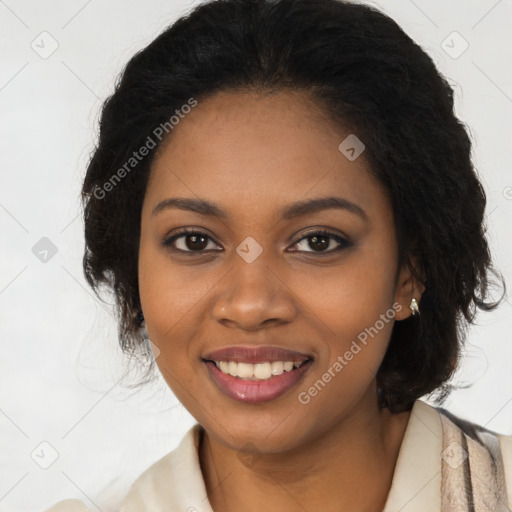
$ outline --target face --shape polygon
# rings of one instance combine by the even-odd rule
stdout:
[[[310,100],[297,93],[281,92],[264,95],[253,93],[221,93],[199,104],[173,129],[172,136],[160,148],[152,166],[142,210],[139,261],[140,298],[149,337],[158,349],[157,366],[179,400],[213,438],[236,451],[251,443],[266,452],[278,452],[313,441],[351,415],[370,395],[375,402],[375,375],[386,351],[394,321],[410,315],[408,305],[414,293],[409,272],[397,268],[397,246],[391,204],[384,189],[368,172],[363,153],[358,158],[338,148],[349,134],[328,121]],[[312,360],[303,367],[270,378],[289,382],[277,397],[249,401],[226,394],[212,375],[213,365],[203,359],[214,350],[235,346],[250,347],[271,346],[295,351]],[[221,213],[193,207],[186,200],[212,202]],[[337,199],[326,206],[318,203],[292,210],[292,206],[328,197]],[[185,199],[177,206],[164,201],[175,198]]]

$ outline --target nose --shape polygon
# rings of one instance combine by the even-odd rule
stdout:
[[[218,285],[220,287],[213,307],[212,314],[215,320],[225,325],[247,331],[255,331],[268,327],[270,323],[278,325],[293,321],[298,311],[296,298],[286,281],[286,276],[275,269],[261,256],[251,263],[245,261],[237,255],[231,268]]]

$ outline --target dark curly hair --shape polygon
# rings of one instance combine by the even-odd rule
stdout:
[[[212,0],[195,7],[130,59],[117,81],[114,93],[104,102],[101,114],[99,140],[89,162],[82,189],[85,229],[85,252],[82,264],[86,278],[98,296],[103,285],[114,293],[119,326],[119,341],[124,352],[152,357],[147,343],[140,334],[138,278],[138,255],[141,207],[153,158],[162,140],[172,136],[168,120],[193,98],[199,102],[221,91],[298,91],[308,95],[341,130],[348,128],[359,135],[366,147],[364,155],[372,174],[386,187],[392,202],[399,250],[399,265],[407,264],[425,288],[420,303],[421,315],[395,323],[388,349],[377,374],[380,406],[398,412],[410,409],[415,399],[438,391],[437,403],[442,403],[453,387],[447,383],[457,366],[469,323],[473,323],[477,307],[484,310],[495,309],[505,294],[503,278],[493,267],[485,233],[484,214],[487,199],[471,160],[471,143],[465,127],[454,114],[453,90],[429,57],[391,18],[372,7],[339,0]],[[157,146],[128,170],[126,164],[151,139]],[[492,276],[503,284],[503,296],[494,303],[488,298]],[[156,127],[166,126],[164,137],[155,137]]]

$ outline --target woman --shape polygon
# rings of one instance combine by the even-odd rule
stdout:
[[[220,0],[204,3],[182,18],[131,59],[102,112],[100,138],[83,183],[86,247],[83,271],[97,294],[104,284],[116,293],[121,345],[126,352],[151,351],[163,378],[197,422],[174,451],[159,460],[135,481],[123,503],[122,512],[175,510],[210,512],[323,510],[394,511],[505,511],[512,500],[512,439],[458,418],[418,399],[436,391],[441,405],[458,364],[466,327],[473,321],[476,309],[490,310],[498,306],[487,299],[494,271],[483,225],[486,197],[470,158],[471,144],[465,129],[453,112],[453,92],[427,55],[390,18],[370,7],[337,0]],[[71,499],[51,507],[52,512],[87,510],[83,503]]]

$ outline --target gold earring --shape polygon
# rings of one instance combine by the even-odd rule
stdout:
[[[412,298],[409,308],[411,309],[413,317],[414,316],[416,315],[417,312],[418,316],[420,313],[418,304],[415,298]]]

